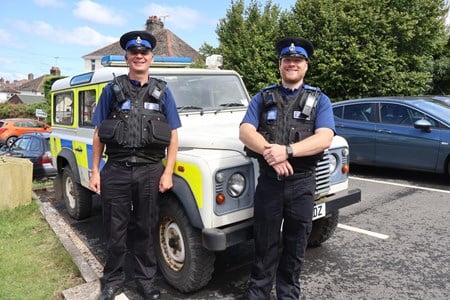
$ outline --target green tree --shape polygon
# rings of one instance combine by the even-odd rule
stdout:
[[[318,50],[311,62],[309,81],[318,85],[331,97],[337,99],[370,96],[423,94],[431,90],[433,67],[433,53],[442,47],[442,36],[444,32],[443,18],[445,14],[443,0],[413,0],[409,1],[393,0],[318,0],[314,1],[297,1],[292,13],[290,22],[292,30],[290,34],[302,35],[311,39]]]
[[[226,17],[220,21],[216,31],[219,38],[219,54],[223,55],[224,61],[224,68],[229,69],[233,69],[241,74],[250,94],[256,93],[262,87],[268,84],[277,82],[277,61],[274,49],[274,43],[276,35],[277,23],[281,12],[279,5],[274,5],[268,0],[263,8],[257,1],[251,0],[247,8],[245,9],[244,0],[231,1],[231,7],[227,12]]]
[[[267,0],[263,10],[256,0],[251,1],[246,9],[243,0],[232,1],[225,18],[221,20],[216,31],[219,37],[219,49],[224,58],[225,67],[236,70],[242,75],[250,93],[254,93],[267,84],[276,82],[278,76],[277,59],[274,53],[274,42],[282,37],[290,35],[304,36],[312,41],[315,46],[315,53],[310,61],[310,67],[305,81],[309,84],[318,86],[334,100],[369,96],[425,94],[435,90],[437,84],[441,85],[441,90],[448,91],[450,69],[448,65],[450,58],[450,51],[444,51],[448,40],[444,21],[448,8],[445,0],[298,0],[290,11],[280,11],[280,7]]]

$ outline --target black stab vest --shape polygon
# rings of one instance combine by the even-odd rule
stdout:
[[[151,122],[156,120],[167,124],[167,120],[162,112],[161,98],[164,92],[166,85],[164,81],[154,78],[150,78],[148,84],[141,86],[136,86],[131,83],[127,75],[121,75],[113,80],[113,92],[115,89],[115,96],[112,103],[113,107],[108,119],[122,120],[121,124],[117,130],[120,131],[118,141],[106,144],[106,153],[109,159],[121,161],[128,161],[140,163],[155,162],[161,160],[165,155],[166,146],[153,142],[150,136],[155,129],[151,126]],[[123,109],[123,104],[129,100],[129,109]],[[122,93],[118,93],[114,84],[120,86]]]
[[[313,135],[315,130],[316,106],[321,89],[308,86],[303,86],[302,90],[294,96],[282,96],[280,85],[273,85],[262,90],[263,108],[261,113],[258,131],[269,143],[285,145],[295,143]],[[316,154],[317,155],[290,158],[289,161],[293,168],[295,173],[300,173],[308,171],[314,171],[317,163],[322,158],[323,152]],[[258,159],[260,166],[261,172],[273,170],[261,155],[253,152],[253,156],[250,152],[249,155]]]

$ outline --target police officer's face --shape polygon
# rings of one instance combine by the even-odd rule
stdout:
[[[153,61],[153,56],[152,52],[148,50],[143,50],[131,49],[127,51],[126,56],[125,56],[130,69],[131,70],[139,72],[140,71],[148,71],[148,69]]]
[[[280,59],[279,68],[280,74],[283,81],[288,84],[294,84],[298,83],[302,81],[305,75],[308,68],[308,63],[307,59],[298,57],[285,57]]]

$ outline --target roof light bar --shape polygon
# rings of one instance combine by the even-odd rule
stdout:
[[[153,61],[152,67],[188,67],[192,63],[192,59],[188,57],[173,57],[159,56],[155,56]],[[120,55],[110,55],[102,57],[101,62],[102,66],[107,67],[119,67],[127,66],[124,56]]]

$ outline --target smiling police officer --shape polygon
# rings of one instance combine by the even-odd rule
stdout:
[[[128,75],[114,76],[114,80],[104,88],[95,111],[93,122],[96,127],[93,138],[92,173],[89,184],[90,188],[101,195],[105,228],[108,239],[107,245],[108,254],[104,270],[102,291],[99,300],[113,299],[121,292],[125,281],[124,264],[128,244],[134,259],[134,274],[138,291],[147,299],[160,299],[160,292],[152,286],[156,270],[156,260],[153,241],[158,217],[158,200],[159,192],[165,192],[173,186],[172,177],[178,146],[177,128],[182,127],[172,93],[164,81],[149,77],[149,68],[154,58],[152,51],[156,45],[156,38],[147,31],[133,31],[125,34],[120,38],[120,45],[126,51],[125,58],[129,68]],[[100,161],[105,146],[108,159],[100,173]],[[165,157],[167,150],[167,162],[165,168],[161,160]]]
[[[240,139],[245,144],[248,155],[258,159],[260,172],[254,198],[254,219],[255,255],[247,295],[248,299],[268,299],[276,276],[276,290],[278,299],[299,299],[301,290],[299,279],[309,235],[311,231],[315,189],[315,168],[323,153],[331,144],[334,134],[334,121],[330,99],[317,88],[304,84],[304,78],[308,68],[308,62],[314,50],[312,42],[300,37],[287,37],[277,42],[275,47],[279,58],[279,70],[281,77],[281,83],[267,87],[253,97],[240,127]],[[280,231],[282,223],[282,253],[279,257],[279,248],[281,236]]]

